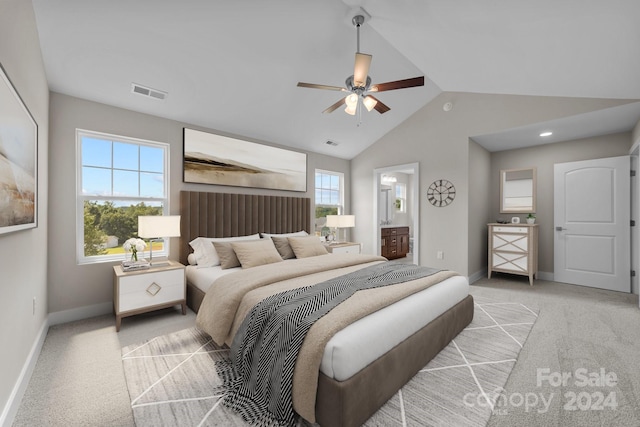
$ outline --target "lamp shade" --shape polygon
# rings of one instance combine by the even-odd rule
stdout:
[[[326,226],[329,227],[342,228],[346,228],[355,227],[355,215],[327,215],[327,219]]]
[[[172,216],[138,216],[138,236],[144,238],[153,238],[176,237],[180,236],[180,215],[176,215]]]

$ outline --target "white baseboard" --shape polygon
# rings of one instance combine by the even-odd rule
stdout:
[[[113,312],[113,303],[107,302],[62,311],[54,312],[49,314],[49,325],[53,326],[56,325],[98,316],[111,313]]]
[[[11,426],[17,413],[24,395],[27,389],[31,377],[36,365],[50,325],[48,316],[43,323],[41,328],[34,343],[11,393],[5,407],[0,415],[0,426],[7,427]]]
[[[468,280],[469,284],[472,284],[477,281],[487,276],[487,270],[485,269],[478,271],[470,276],[469,275]]]

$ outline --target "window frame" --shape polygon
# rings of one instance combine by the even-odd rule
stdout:
[[[318,207],[328,207],[330,208],[337,207],[338,212],[336,213],[340,215],[344,213],[344,195],[344,175],[346,175],[342,172],[326,170],[327,169],[315,169],[314,174],[314,201],[315,205],[314,210],[314,231],[318,231],[315,228],[315,212]],[[320,189],[320,190],[324,189],[321,187],[317,187],[316,182],[316,174],[320,174],[336,176],[339,178],[339,203],[338,205],[322,203],[317,203],[316,194],[316,190]]]
[[[128,201],[132,203],[149,202],[162,202],[162,215],[169,215],[170,209],[169,203],[170,161],[170,144],[166,143],[136,138],[77,128],[75,133],[76,137],[76,215],[76,261],[78,265],[120,261],[124,260],[123,254],[85,256],[84,249],[84,201],[96,201],[100,202],[113,201]],[[83,137],[94,138],[118,142],[162,149],[164,153],[163,170],[164,181],[163,186],[164,197],[120,196],[86,195],[82,193],[82,141]],[[170,249],[170,239],[163,239],[163,250],[154,251],[154,256],[168,256]],[[113,148],[112,150],[112,160],[110,170],[117,169],[113,167]],[[125,242],[118,242],[119,246]],[[137,171],[140,172],[140,164]]]
[[[396,205],[396,212],[399,213],[406,213],[407,209],[406,208],[406,204],[407,184],[402,182],[397,182],[395,185],[394,191],[395,195],[395,200],[400,200],[400,207],[399,209]],[[401,192],[402,193],[399,197],[398,195],[398,189],[402,189]]]

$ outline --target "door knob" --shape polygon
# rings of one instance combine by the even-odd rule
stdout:
[[[560,231],[567,230],[567,228],[564,228],[560,226],[556,226],[555,229],[556,231]]]

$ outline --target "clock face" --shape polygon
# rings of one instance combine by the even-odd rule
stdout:
[[[437,207],[444,207],[450,204],[454,200],[455,196],[455,188],[453,184],[447,180],[441,179],[433,182],[429,187],[427,191],[427,198],[429,202],[433,205]]]

